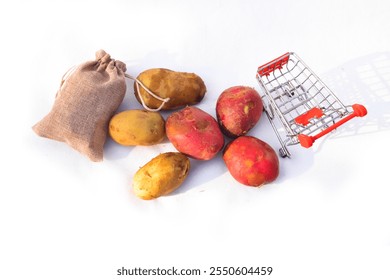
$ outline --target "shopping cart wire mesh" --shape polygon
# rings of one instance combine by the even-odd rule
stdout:
[[[259,67],[256,76],[262,90],[262,98],[264,105],[264,110],[282,146],[279,151],[282,157],[290,157],[291,155],[286,146],[298,144],[306,148],[311,147],[314,141],[335,129],[339,126],[351,119],[357,116],[361,117],[367,114],[367,110],[363,105],[357,104],[350,106],[345,106],[340,100],[321,80],[295,53],[289,52]]]

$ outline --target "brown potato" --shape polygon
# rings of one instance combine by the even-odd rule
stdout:
[[[162,116],[157,112],[151,112],[144,110],[127,110],[114,115],[109,122],[109,133],[113,140],[118,143],[125,146],[138,145],[142,145],[146,146],[160,143],[165,138],[165,122]]]
[[[177,189],[183,182],[187,176],[190,166],[190,162],[188,158],[181,153],[172,152],[169,152],[158,155],[137,171],[133,178],[133,191],[139,198],[147,200],[153,199],[170,193]]]
[[[203,98],[206,92],[206,87],[202,79],[197,75],[193,73],[177,72],[168,69],[158,68],[150,69],[140,73],[137,79],[139,81],[153,93],[163,99],[168,98],[170,99],[162,106],[161,110],[166,110],[175,109],[189,105],[193,105],[199,103]],[[134,91],[137,99],[142,105],[142,100],[147,107],[151,109],[157,109],[161,106],[163,102],[157,99],[150,94],[141,86],[136,81],[134,84]]]

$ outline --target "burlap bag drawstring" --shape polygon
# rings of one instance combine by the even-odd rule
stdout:
[[[140,100],[142,105],[146,110],[154,112],[159,111],[162,109],[165,104],[165,103],[169,102],[170,98],[162,98],[154,93],[145,86],[141,81],[134,77],[125,73],[125,77],[130,79],[134,81],[136,85],[136,88],[137,94]],[[155,109],[148,107],[144,101],[144,100],[141,93],[140,94],[140,90],[139,86],[140,86],[149,94],[153,97],[162,102],[160,106],[159,107]]]
[[[140,100],[142,105],[146,110],[156,112],[156,111],[160,111],[165,104],[165,103],[169,102],[170,98],[162,98],[157,95],[154,93],[148,88],[138,79],[126,73],[125,72],[125,77],[129,79],[134,81],[136,84],[137,90],[137,94]],[[140,86],[149,94],[153,97],[162,102],[160,106],[159,107],[155,109],[148,107],[144,101],[142,96],[140,93],[139,85]],[[67,70],[62,77],[60,85],[59,92],[69,76],[74,72],[77,67],[76,65]]]
[[[74,65],[65,72],[62,77],[61,80],[59,88],[56,94],[56,99],[58,96],[58,95],[60,92],[63,86],[66,81],[72,74],[76,69],[77,67],[77,65]]]

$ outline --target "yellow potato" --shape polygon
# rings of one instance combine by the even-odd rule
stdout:
[[[117,114],[112,117],[109,124],[109,133],[113,140],[118,143],[125,146],[138,145],[144,145],[146,146],[160,143],[165,138],[165,122],[162,116],[157,112],[151,112],[143,110],[127,110],[129,111],[124,111]]]
[[[190,166],[190,161],[185,155],[175,152],[169,152],[158,155],[137,171],[133,178],[133,191],[139,198],[147,200],[153,199],[170,193],[177,189],[183,182],[187,176]]]
[[[141,83],[157,96],[164,99],[169,97],[169,101],[165,103],[161,109],[166,110],[174,109],[199,103],[203,98],[206,92],[206,87],[202,79],[197,75],[193,73],[177,72],[168,69],[160,68],[156,68],[147,70],[139,74],[137,78]],[[134,85],[134,90],[136,98],[142,104],[141,97],[147,107],[151,109],[155,109],[159,108],[163,101],[157,99],[150,94],[141,86],[136,83]]]

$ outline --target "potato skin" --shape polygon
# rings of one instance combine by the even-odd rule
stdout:
[[[166,125],[166,131],[168,139],[170,140],[177,150],[193,158],[203,160],[208,160],[216,156],[219,151],[224,147],[224,138],[222,133],[219,128],[218,124],[212,116],[200,109],[195,107],[187,107],[172,114],[167,118]]]
[[[244,86],[235,86],[227,89],[222,92],[217,101],[216,110],[217,119],[223,133],[227,136],[233,138],[244,135],[256,125],[260,118],[263,110],[263,104],[260,96],[258,92],[252,88]]]
[[[157,112],[152,112],[144,110],[127,110],[114,115],[109,122],[109,134],[115,142],[125,146],[140,145],[148,146],[160,143],[165,138],[165,122],[162,116]]]
[[[178,72],[162,68],[155,68],[144,71],[138,75],[137,79],[142,82],[145,86],[155,94],[162,98],[171,98],[168,102],[163,105],[162,110],[170,110],[180,108],[189,105],[193,105],[199,103],[203,98],[206,92],[206,87],[202,79],[197,75],[193,73]],[[161,105],[162,101],[158,100],[149,94],[141,87],[139,87],[140,92],[138,93],[136,84],[134,82],[134,92],[138,101],[142,104],[139,95],[140,93],[146,105],[152,109],[156,109]]]
[[[277,154],[275,152],[268,144],[261,140],[251,136],[240,136],[228,144],[223,153],[223,159],[231,175],[239,182],[245,185],[254,187],[269,183],[275,180],[279,174],[279,162]]]
[[[161,196],[169,194],[178,188],[183,182],[187,176],[190,168],[190,161],[185,155],[175,152],[169,152],[158,155],[137,171],[133,178],[133,192],[140,198],[146,200],[154,199]]]

